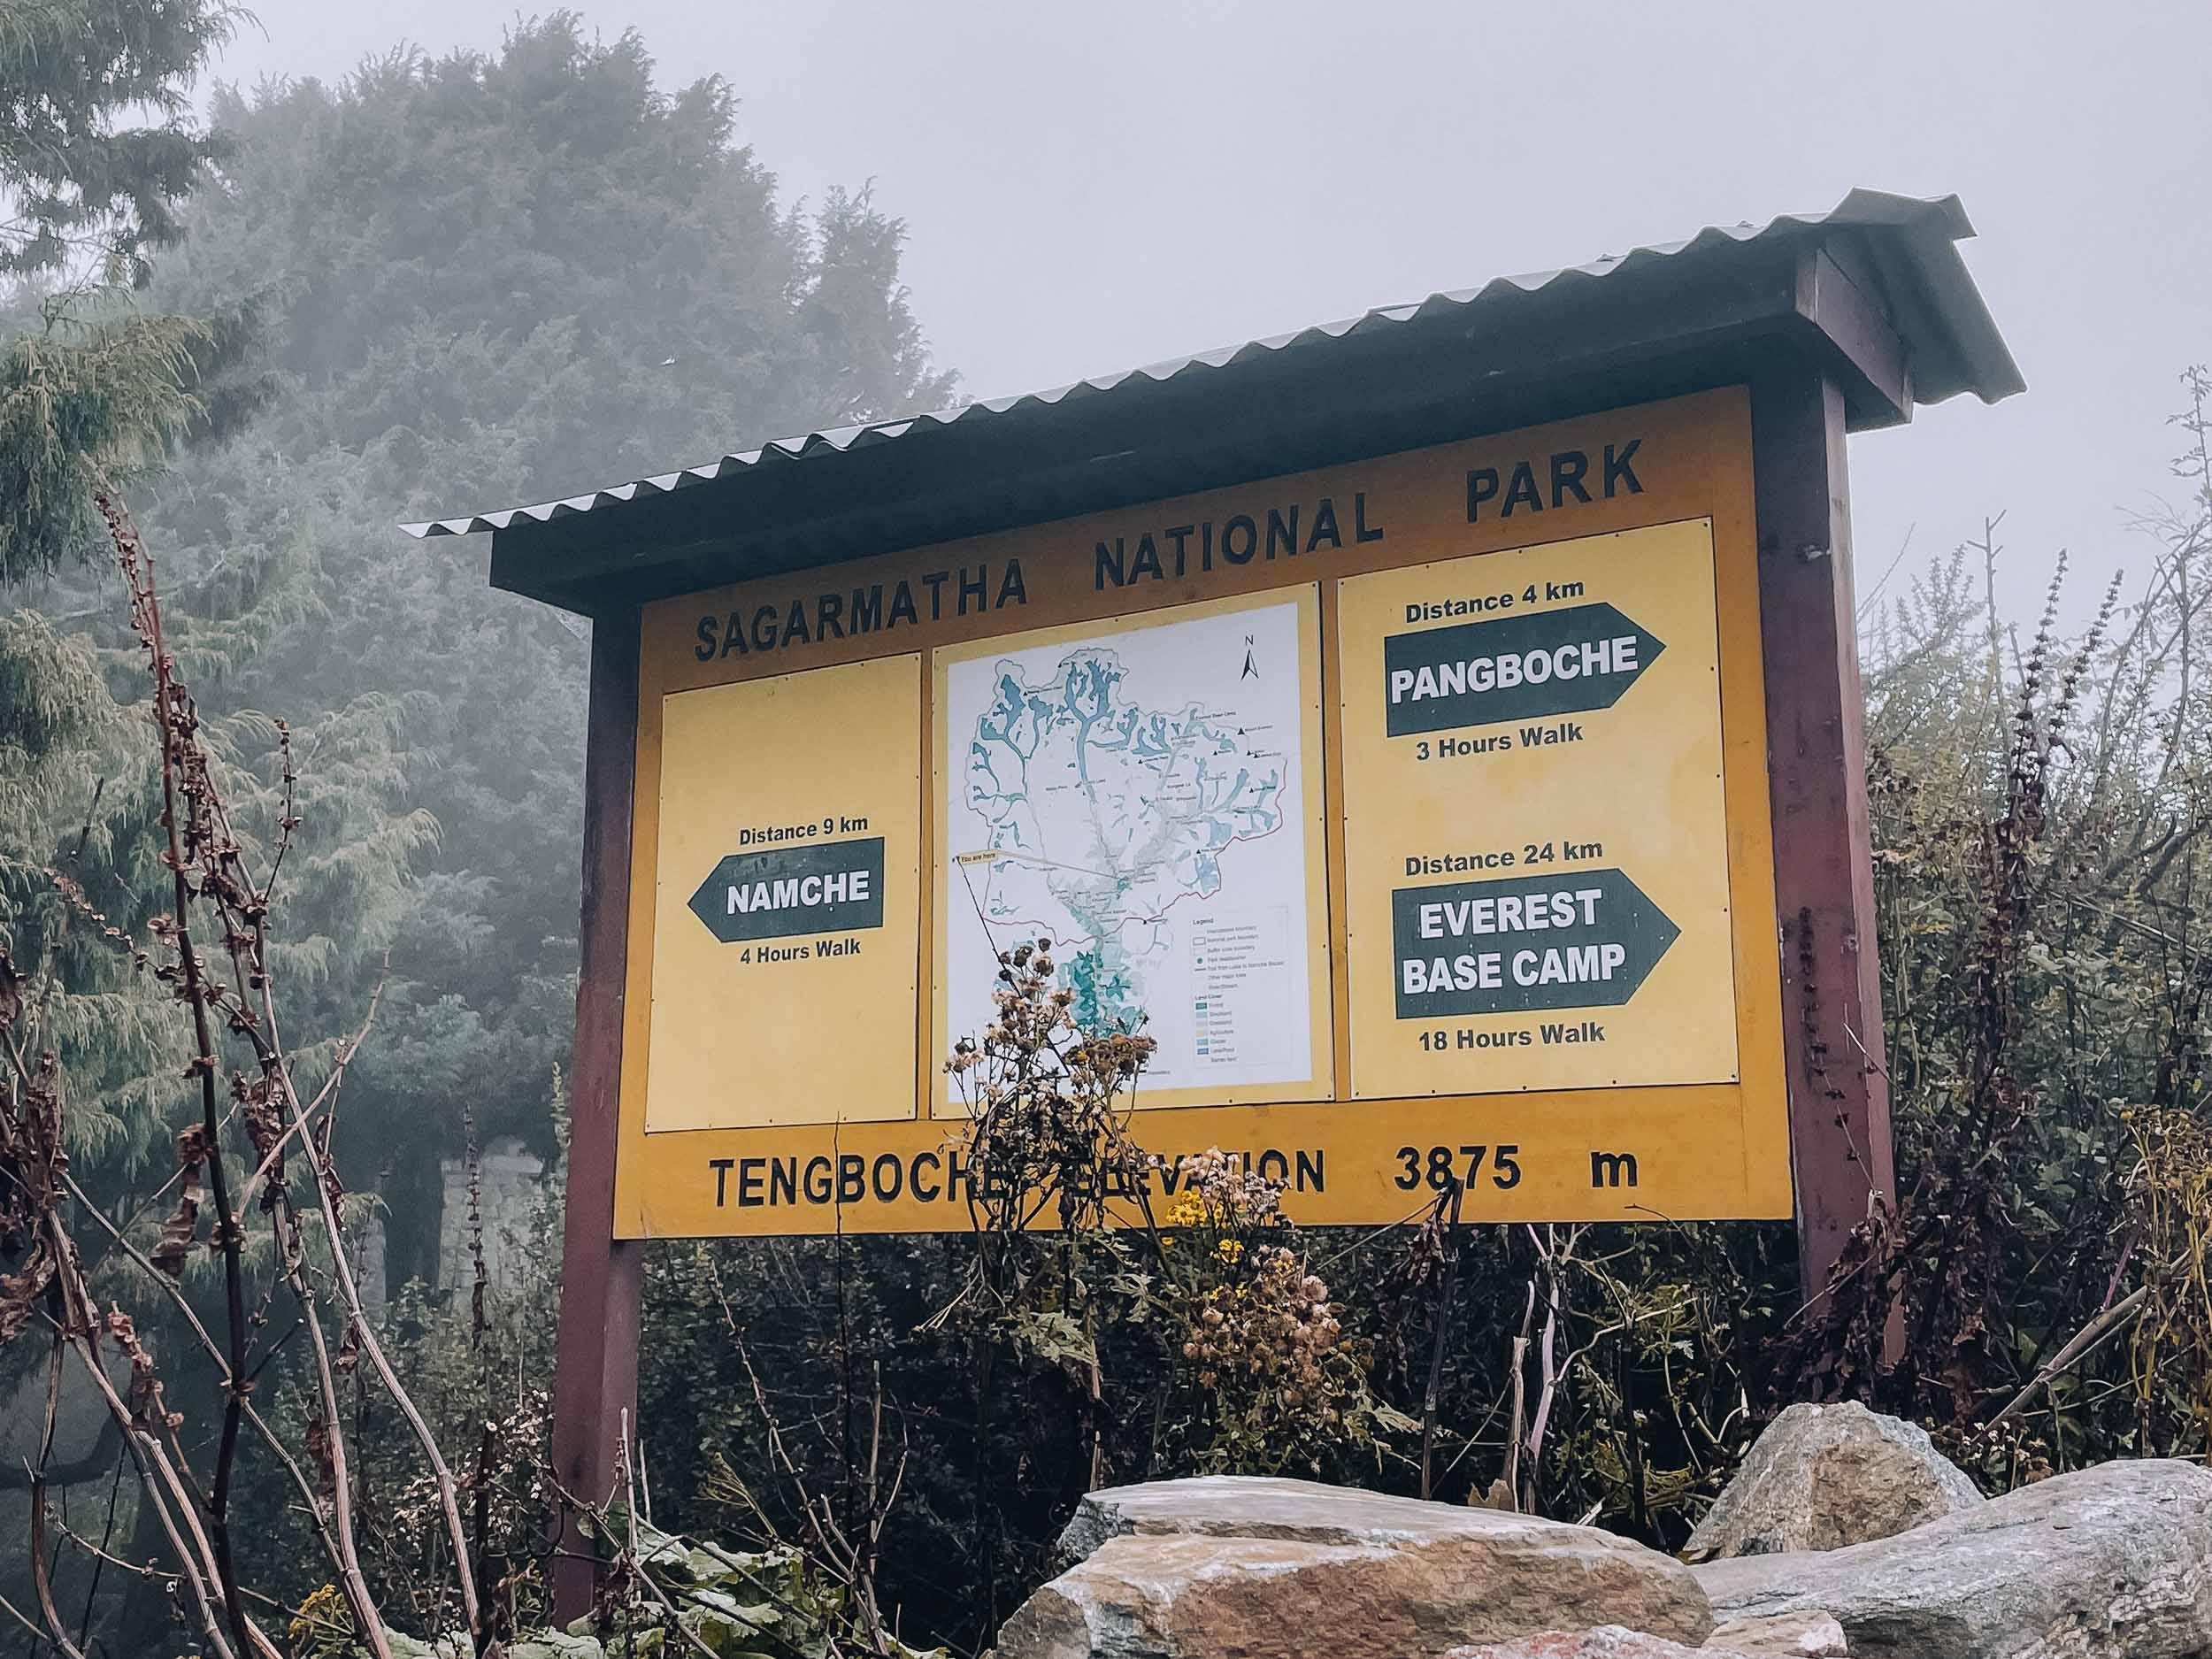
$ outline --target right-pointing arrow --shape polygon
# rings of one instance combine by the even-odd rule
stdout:
[[[1620,869],[1604,868],[1574,872],[1398,888],[1392,895],[1396,1015],[1401,1019],[1620,1005],[1627,1002],[1679,934],[1679,929]]]
[[[1665,649],[1665,644],[1608,603],[1596,603],[1386,636],[1383,643],[1386,734],[1394,736],[1540,718],[1611,707]]]

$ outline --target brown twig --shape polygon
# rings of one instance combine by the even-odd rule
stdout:
[[[1459,1224],[1464,1184],[1454,1179],[1446,1194],[1439,1195],[1436,1220],[1447,1232],[1446,1263],[1437,1299],[1434,1332],[1427,1379],[1424,1391],[1420,1458],[1419,1496],[1425,1500],[1432,1498],[1432,1455],[1451,1310],[1457,1279],[1461,1243]],[[1444,1217],[1448,1202],[1448,1220]]]

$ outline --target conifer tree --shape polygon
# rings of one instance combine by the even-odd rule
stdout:
[[[349,1073],[339,1148],[386,1201],[393,1281],[434,1273],[443,1159],[459,1155],[465,1110],[484,1141],[512,1134],[552,1155],[547,1085],[571,1037],[586,626],[488,588],[480,542],[407,541],[396,523],[465,507],[546,499],[700,460],[780,435],[944,403],[952,383],[932,370],[897,278],[903,229],[862,193],[833,193],[817,211],[779,201],[775,179],[738,137],[736,94],[718,78],[664,90],[637,35],[599,40],[572,13],[516,26],[499,52],[372,58],[344,81],[217,90],[210,116],[233,143],[218,183],[185,209],[186,236],[142,295],[157,310],[207,317],[256,294],[273,398],[234,440],[180,453],[139,495],[148,534],[167,560],[180,652],[204,709],[280,716],[294,724],[306,797],[286,925],[323,1040],[346,1033],[380,982],[377,1030]]]
[[[0,229],[0,273],[39,273],[90,261],[108,279],[142,287],[151,275],[150,251],[175,242],[180,232],[178,208],[220,145],[190,118],[188,88],[211,50],[228,37],[238,14],[225,0],[11,0],[0,12],[0,192],[10,203]]]
[[[94,544],[84,468],[120,474],[141,465],[208,408],[193,396],[197,383],[237,353],[243,314],[233,304],[222,323],[142,313],[127,301],[152,277],[151,253],[178,241],[180,205],[222,144],[192,119],[187,94],[209,52],[228,35],[237,13],[223,0],[9,0],[0,10],[0,275],[19,284],[14,326],[0,326],[0,586],[54,566]]]
[[[0,602],[27,598],[31,581],[101,549],[90,488],[96,477],[142,477],[169,443],[214,407],[199,394],[232,371],[248,344],[245,307],[229,303],[217,319],[157,314],[137,303],[154,252],[178,241],[181,203],[222,145],[193,119],[186,94],[210,50],[227,35],[235,14],[219,0],[9,0],[0,7],[0,275],[14,286],[0,313]],[[72,1135],[82,1156],[140,1161],[158,1128],[177,1044],[160,1000],[121,974],[92,941],[70,938],[51,870],[59,865],[126,926],[142,918],[150,785],[130,710],[111,695],[93,643],[33,611],[0,611],[0,939],[24,962],[63,961],[57,1024],[81,1085],[69,1094]]]

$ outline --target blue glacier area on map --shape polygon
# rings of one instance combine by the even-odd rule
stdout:
[[[1261,742],[1231,717],[1194,706],[1152,710],[1133,698],[1125,662],[1113,649],[1079,649],[1063,657],[1048,683],[1029,684],[1015,663],[1001,663],[988,703],[978,718],[966,753],[964,801],[988,831],[988,878],[971,889],[995,937],[1049,936],[1060,954],[1060,981],[1075,994],[1074,1016],[1085,1029],[1136,1028],[1145,1018],[1147,967],[1173,946],[1168,914],[1179,902],[1210,900],[1224,888],[1223,855],[1232,845],[1282,829],[1288,766],[1277,741]]]

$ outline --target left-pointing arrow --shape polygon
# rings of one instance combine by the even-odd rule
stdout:
[[[688,900],[688,906],[715,937],[724,942],[882,926],[885,839],[871,837],[725,856]]]

